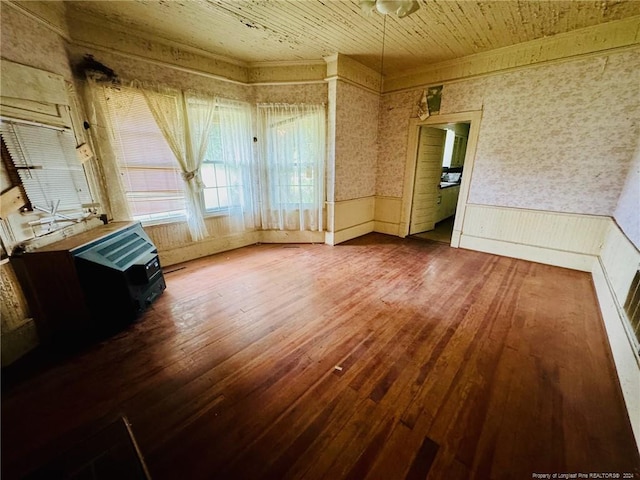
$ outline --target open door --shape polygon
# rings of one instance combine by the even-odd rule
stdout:
[[[421,126],[419,135],[414,188],[413,193],[413,200],[411,210],[409,234],[411,235],[431,230],[435,227],[436,220],[437,201],[439,193],[439,187],[442,171],[442,161],[445,145],[446,131],[436,128]]]

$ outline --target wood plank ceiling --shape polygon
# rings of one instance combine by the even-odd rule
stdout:
[[[65,1],[70,18],[86,15],[99,18],[100,22],[135,30],[247,63],[278,61],[317,60],[337,52],[345,54],[376,70],[380,71],[385,17],[376,13],[369,16],[362,13],[357,0],[211,0],[205,1],[167,0],[103,1]],[[421,9],[402,20],[392,15],[387,16],[384,49],[384,73],[394,73],[615,20],[640,15],[640,0],[586,1],[495,0],[487,1],[419,0]]]

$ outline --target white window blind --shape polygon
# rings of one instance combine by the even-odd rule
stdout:
[[[125,88],[119,89],[105,87],[105,96],[110,120],[112,124],[115,147],[126,196],[134,219],[145,221],[150,221],[184,217],[186,213],[184,185],[177,161],[155,120],[142,93],[138,90]]]
[[[32,207],[38,207],[49,211],[55,209],[59,211],[81,209],[83,204],[89,204],[93,202],[83,167],[77,157],[75,149],[75,138],[71,131],[3,120],[0,127],[0,132],[15,166]]]

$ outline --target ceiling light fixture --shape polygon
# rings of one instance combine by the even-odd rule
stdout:
[[[419,4],[417,0],[361,0],[360,3],[361,8],[364,13],[369,14],[375,10],[384,15],[391,14],[395,14],[398,18],[402,18],[411,14],[420,8]]]
[[[383,25],[383,30],[382,47],[380,65],[380,93],[382,94],[383,90],[385,41],[386,37],[386,17],[390,14],[394,14],[399,18],[405,17],[415,12],[420,8],[418,0],[360,0],[360,7],[362,12],[367,15],[371,15],[375,10],[384,16]]]

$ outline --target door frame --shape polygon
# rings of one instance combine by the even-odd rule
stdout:
[[[451,247],[458,248],[463,228],[477,145],[482,111],[471,111],[458,113],[431,116],[423,121],[418,118],[413,118],[409,120],[407,149],[407,158],[405,164],[405,168],[401,215],[399,227],[400,237],[406,237],[409,233],[411,213],[413,199],[419,135],[420,127],[457,123],[469,123],[470,127],[464,163],[464,172],[462,178],[456,211],[451,243]]]

